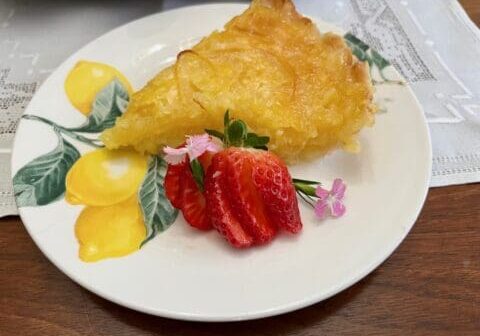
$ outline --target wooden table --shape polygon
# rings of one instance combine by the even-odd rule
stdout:
[[[256,321],[222,324],[187,323],[145,315],[116,305],[91,294],[67,278],[44,257],[29,237],[18,217],[0,219],[0,335],[93,335],[250,335],[480,335],[480,184],[439,188],[431,190],[421,215],[410,234],[395,253],[379,268],[356,285],[328,300],[305,309],[281,316]],[[462,0],[462,4],[476,23],[480,25],[480,0]]]

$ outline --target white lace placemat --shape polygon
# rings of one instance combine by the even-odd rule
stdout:
[[[476,182],[480,182],[480,31],[468,17],[457,0],[424,0],[420,1],[394,0],[345,0],[343,1],[319,1],[325,5],[319,6],[316,1],[302,1],[301,8],[307,13],[321,17],[352,32],[389,59],[410,84],[423,107],[428,121],[431,134],[433,150],[432,187]]]
[[[420,1],[392,0],[296,0],[297,6],[301,12],[313,17],[318,17],[351,31],[389,58],[410,83],[424,108],[430,127],[434,151],[432,181],[431,186],[438,186],[476,182],[480,181],[480,34],[456,0],[424,0]],[[128,0],[87,2],[14,0],[0,3],[0,217],[10,214],[16,214],[12,193],[9,169],[11,144],[18,119],[41,82],[68,56],[89,41],[115,27],[140,17],[167,9],[201,3],[193,0],[135,1]]]

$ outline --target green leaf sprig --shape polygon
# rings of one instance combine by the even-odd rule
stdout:
[[[245,122],[241,120],[231,118],[228,109],[224,116],[224,131],[223,133],[219,131],[210,129],[205,130],[208,134],[221,140],[225,147],[247,147],[265,150],[269,150],[267,146],[270,140],[269,136],[260,136],[255,133],[249,131]]]

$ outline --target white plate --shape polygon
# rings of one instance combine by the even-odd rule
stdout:
[[[297,237],[281,237],[268,246],[240,252],[228,247],[215,233],[197,233],[184,224],[181,216],[171,228],[158,236],[138,252],[126,257],[85,264],[78,259],[78,246],[74,234],[74,222],[82,207],[68,205],[63,199],[46,206],[20,208],[20,215],[30,235],[45,255],[63,272],[85,288],[107,299],[127,307],[148,313],[177,319],[207,321],[245,320],[275,315],[304,307],[330,297],[361,279],[383,262],[406,236],[419,214],[427,193],[431,166],[431,149],[428,131],[422,110],[410,89],[400,85],[381,85],[377,87],[376,99],[389,110],[377,115],[375,127],[361,132],[362,152],[356,155],[338,152],[318,161],[291,167],[292,175],[302,178],[315,179],[330,183],[338,175],[348,183],[347,201],[348,213],[341,219],[318,221],[308,206],[300,205],[305,230]],[[78,125],[84,119],[68,101],[64,93],[63,85],[66,75],[76,62],[83,59],[103,62],[119,68],[137,89],[162,68],[171,63],[178,52],[188,47],[244,10],[245,5],[229,4],[190,7],[153,15],[120,27],[85,46],[62,64],[39,89],[25,112],[57,121],[61,125]],[[15,140],[12,162],[13,174],[29,161],[54,147],[57,139],[49,127],[35,121],[21,120]],[[321,31],[336,29],[316,19]],[[385,70],[388,76],[399,79],[398,73],[391,67]]]

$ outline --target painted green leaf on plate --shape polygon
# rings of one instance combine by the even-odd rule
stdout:
[[[370,65],[375,64],[380,71],[392,64],[387,60],[375,50],[367,44],[352,34],[347,32],[344,37],[347,44],[351,49],[353,54],[361,61],[367,61]]]
[[[403,81],[394,80],[387,78],[384,70],[392,64],[379,53],[364,42],[352,34],[348,33],[343,36],[345,41],[352,51],[352,52],[360,61],[368,63],[373,84],[391,84],[404,85]],[[380,79],[373,78],[375,73],[371,70],[376,67],[377,68]]]
[[[369,48],[368,45],[365,44],[352,35],[348,34],[346,35],[345,36],[345,41],[352,51],[352,52],[359,60],[363,62],[368,62],[370,66],[372,62],[367,52]],[[361,42],[357,44],[357,41]],[[366,45],[366,50],[365,48]]]
[[[166,196],[164,186],[164,180],[167,168],[167,164],[160,156],[151,156],[147,173],[139,191],[139,200],[142,210],[147,233],[145,239],[142,243],[142,246],[154,237],[159,233],[167,229],[175,220],[178,214],[178,212],[171,204]]]
[[[128,105],[129,99],[128,91],[124,87],[121,82],[115,79],[111,82],[103,89],[98,93],[93,104],[92,110],[88,117],[87,121],[79,127],[70,129],[71,131],[89,133],[99,133],[106,129],[114,126],[117,117],[119,117],[125,110]]]
[[[52,151],[35,159],[28,163],[17,172],[13,179],[14,192],[17,200],[17,205],[20,207],[46,205],[56,200],[65,193],[65,179],[68,171],[80,156],[80,154],[76,148],[60,136],[57,131],[58,139],[58,146]]]
[[[371,47],[351,33],[346,33],[348,34],[345,34],[344,38],[349,44],[354,45],[358,48],[363,51],[366,51]]]
[[[371,56],[372,62],[380,69],[378,70],[382,70],[390,65],[390,62],[387,60],[376,51],[373,48],[371,51]]]

